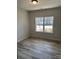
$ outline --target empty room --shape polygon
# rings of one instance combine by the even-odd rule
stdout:
[[[17,59],[61,59],[61,0],[17,0]]]

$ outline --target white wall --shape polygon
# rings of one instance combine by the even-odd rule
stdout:
[[[56,40],[60,40],[61,36],[61,7],[57,7],[57,8],[48,9],[44,10],[30,11],[29,13],[29,17],[30,21],[29,20],[30,24],[30,35],[33,37],[48,38],[47,39],[59,38]],[[35,17],[41,17],[42,16],[54,16],[54,26],[53,24],[54,30],[53,28],[54,32],[53,34],[44,33],[40,33],[35,31]]]
[[[17,9],[17,42],[18,42],[28,37],[29,35],[29,31],[28,18],[28,12],[25,11],[25,10],[18,8]]]

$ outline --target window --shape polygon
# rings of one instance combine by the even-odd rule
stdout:
[[[42,32],[53,33],[53,18],[54,20],[53,16],[48,16],[50,17],[37,17],[35,18],[36,28],[36,32]]]

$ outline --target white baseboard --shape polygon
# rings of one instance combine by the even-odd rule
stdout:
[[[22,38],[18,39],[17,38],[17,43],[22,41],[23,40],[28,38],[29,36],[25,37]]]

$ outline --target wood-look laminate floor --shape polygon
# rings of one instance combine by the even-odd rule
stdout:
[[[61,49],[60,45],[62,44],[54,42],[40,39],[29,38],[31,39],[27,39],[23,41],[18,43],[17,47],[19,48],[17,48],[18,54],[17,52],[18,58],[16,59],[61,59]]]

